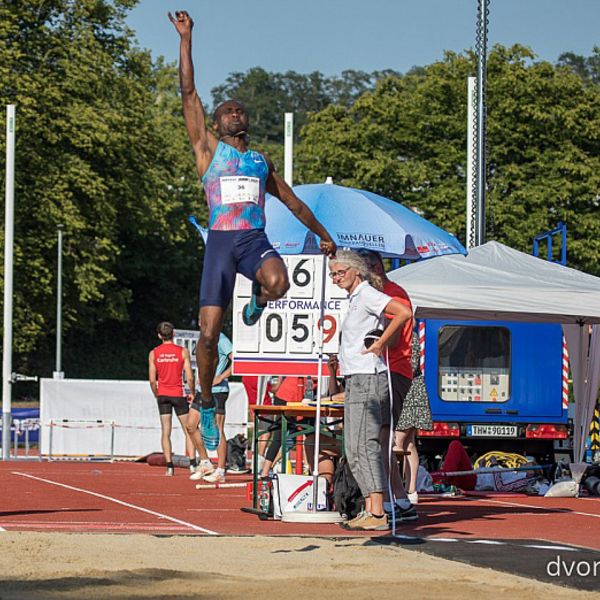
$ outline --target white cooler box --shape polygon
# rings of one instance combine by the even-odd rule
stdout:
[[[290,474],[276,474],[273,478],[273,485],[272,490],[274,514],[274,519],[281,519],[283,513],[294,512],[307,512],[312,510],[313,506],[313,476],[298,475]],[[326,493],[328,485],[327,480],[323,477],[318,477],[318,485],[317,510],[328,510]]]

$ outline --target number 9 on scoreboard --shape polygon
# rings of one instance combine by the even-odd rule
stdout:
[[[338,353],[340,340],[339,327],[340,315],[339,311],[334,313],[329,313],[324,315],[322,323],[318,320],[318,326],[320,330],[322,327],[323,339],[323,352],[329,354],[334,354]]]

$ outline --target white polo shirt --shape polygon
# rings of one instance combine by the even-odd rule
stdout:
[[[384,329],[384,309],[392,298],[370,286],[368,282],[363,280],[349,297],[349,304],[348,311],[342,323],[341,330],[341,343],[339,353],[340,366],[342,375],[365,374],[373,374],[386,370],[386,365],[382,358],[378,357],[372,353],[362,354],[365,348],[364,343],[365,335],[370,331],[376,329]]]

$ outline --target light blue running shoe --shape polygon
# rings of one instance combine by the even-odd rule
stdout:
[[[266,306],[260,306],[257,302],[257,298],[260,294],[260,284],[255,281],[252,285],[252,294],[249,302],[243,307],[242,314],[242,320],[246,326],[253,326],[258,322]]]
[[[201,435],[206,449],[211,450],[216,450],[218,446],[220,438],[220,434],[216,422],[216,409],[214,408],[200,408],[201,424]]]
[[[265,308],[258,305],[256,301],[256,296],[253,294],[250,300],[243,308],[242,313],[242,320],[246,326],[252,326],[256,324],[259,320]]]

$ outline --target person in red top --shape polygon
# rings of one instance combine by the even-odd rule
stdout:
[[[261,404],[258,401],[258,382],[259,378],[256,376],[242,376],[241,380],[247,395],[249,404]],[[267,382],[262,403],[264,405],[271,405],[271,400],[270,393],[272,390],[272,385],[270,379]]]
[[[386,427],[382,428],[382,439],[383,461],[387,471],[388,465],[388,448],[390,432],[394,432],[402,411],[404,400],[410,388],[413,376],[412,359],[412,335],[414,319],[410,318],[405,323],[394,341],[388,345],[388,364],[392,387],[392,408],[393,420],[389,429]],[[400,286],[387,277],[381,255],[377,252],[368,250],[359,250],[359,254],[363,257],[376,275],[382,280],[382,292],[408,307],[412,311],[412,304],[406,291]],[[410,507],[409,498],[405,490],[399,470],[397,462],[394,460],[391,466],[391,477],[394,494],[401,509],[405,510]],[[391,505],[385,502],[384,507],[391,510]]]
[[[284,376],[279,381],[278,385],[272,387],[275,394],[275,404],[281,405],[285,403],[296,403],[301,402],[304,397],[305,385],[305,377]]]
[[[193,461],[195,454],[194,445],[186,429],[186,422],[189,409],[188,401],[184,394],[182,375],[184,371],[189,388],[194,390],[194,378],[189,353],[187,349],[177,345],[173,341],[173,324],[166,322],[161,322],[157,328],[158,336],[162,343],[149,353],[149,380],[152,391],[157,401],[161,424],[161,443],[167,466],[166,476],[174,476],[174,467],[172,459],[171,433],[172,427],[172,410],[174,410],[181,424],[186,440],[186,452]]]

